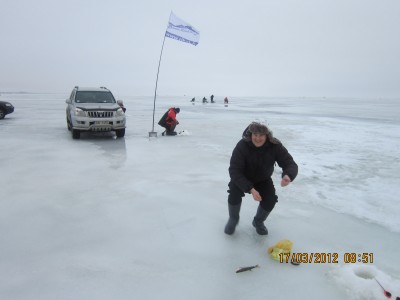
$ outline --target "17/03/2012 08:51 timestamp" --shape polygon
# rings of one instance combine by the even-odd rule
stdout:
[[[279,253],[279,259],[280,263],[287,263],[291,262],[296,263],[339,263],[341,258],[344,263],[373,263],[373,253],[365,253],[345,252],[342,256],[338,253],[334,252],[330,253],[320,252],[310,253],[306,252],[302,253],[301,252],[297,253]]]

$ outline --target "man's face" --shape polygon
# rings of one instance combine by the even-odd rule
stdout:
[[[252,133],[251,138],[252,142],[256,147],[260,147],[264,145],[267,139],[266,134]]]

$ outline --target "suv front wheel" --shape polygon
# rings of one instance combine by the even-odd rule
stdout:
[[[72,129],[72,135],[73,139],[80,139],[80,131],[75,129]]]
[[[116,136],[119,138],[124,137],[125,133],[125,127],[124,129],[120,129],[116,130]]]

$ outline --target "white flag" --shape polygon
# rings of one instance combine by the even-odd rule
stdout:
[[[197,31],[194,27],[177,17],[171,11],[171,13],[168,26],[165,35],[167,37],[178,40],[184,42],[192,44],[196,46],[198,44],[200,35],[199,31]]]

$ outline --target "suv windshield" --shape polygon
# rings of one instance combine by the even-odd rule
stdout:
[[[101,91],[77,91],[76,93],[75,102],[80,103],[114,103],[116,102],[111,92]]]

